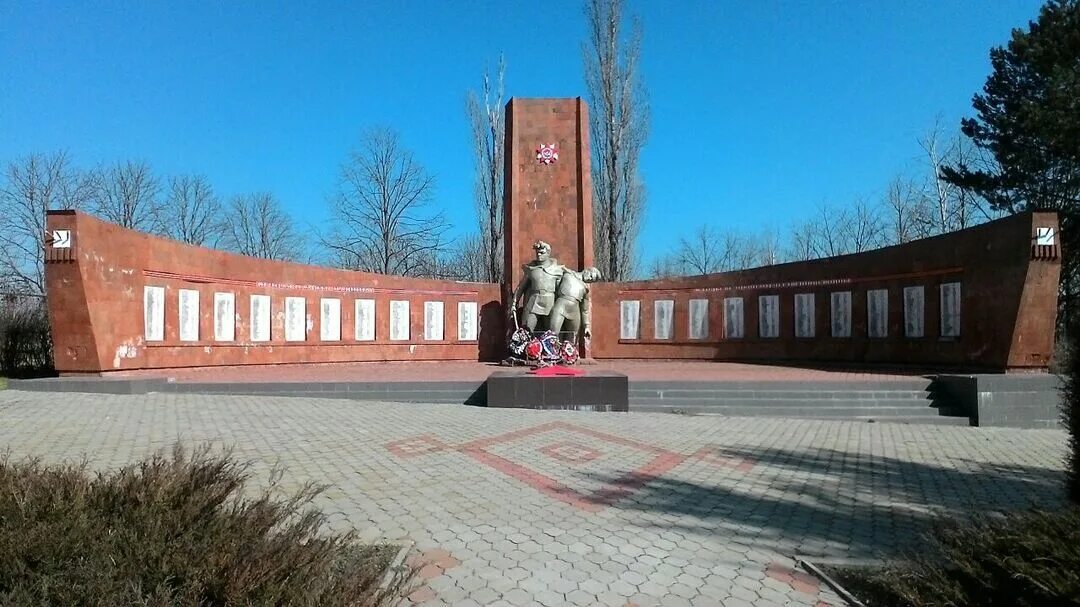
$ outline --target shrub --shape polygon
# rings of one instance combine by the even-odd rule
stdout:
[[[309,486],[289,499],[273,498],[273,485],[255,498],[242,498],[248,468],[227,456],[211,456],[206,448],[189,455],[177,446],[171,457],[158,455],[113,473],[91,475],[85,465],[46,467],[35,461],[11,463],[8,458],[0,459],[0,605],[205,605],[267,605],[374,606],[392,604],[410,582],[412,570],[398,568],[388,572],[389,582],[383,589],[379,585],[396,551],[393,546],[356,544],[354,534],[319,534],[325,517],[309,505],[318,491]]]
[[[1068,444],[1068,453],[1066,463],[1066,490],[1071,500],[1075,503],[1080,504],[1080,339],[1073,338],[1069,342],[1068,354],[1064,361],[1063,386],[1061,404],[1062,420],[1069,433]]]
[[[1001,519],[980,518],[970,523],[941,525],[931,541],[936,550],[912,556],[908,565],[873,570],[837,569],[833,571],[841,584],[858,597],[869,607],[995,606],[1008,607],[1053,607],[1080,604],[1080,509],[1074,508],[1058,513],[1036,512],[1009,516]]]
[[[0,372],[7,376],[20,377],[45,375],[53,372],[53,359],[51,333],[46,309],[41,298],[20,298],[16,296],[5,296],[0,311]]]

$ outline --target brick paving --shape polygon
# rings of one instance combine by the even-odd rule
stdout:
[[[831,591],[797,568],[794,555],[824,562],[884,558],[916,545],[934,517],[956,517],[974,511],[1060,506],[1065,434],[1057,430],[1018,430],[758,418],[689,417],[667,414],[606,414],[483,409],[462,406],[365,403],[319,399],[163,394],[136,396],[33,393],[0,391],[0,446],[16,457],[35,455],[50,461],[89,459],[96,468],[117,467],[180,441],[231,447],[238,458],[251,461],[254,479],[266,479],[276,464],[286,468],[280,489],[291,491],[310,481],[330,486],[318,499],[333,529],[356,528],[366,540],[412,541],[421,580],[406,602],[427,605],[803,605],[815,607],[844,604]]]
[[[337,382],[390,381],[482,381],[499,368],[498,364],[469,361],[402,361],[394,362],[333,363],[329,364],[288,364],[259,366],[207,367],[115,372],[111,377],[171,377],[178,381],[239,382],[333,381]],[[919,376],[916,371],[873,371],[850,369],[814,369],[757,364],[699,361],[600,360],[582,368],[623,372],[633,381],[751,381],[790,382],[845,381],[850,382],[907,380]]]

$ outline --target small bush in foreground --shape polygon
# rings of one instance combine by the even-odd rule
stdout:
[[[1071,500],[1076,504],[1080,504],[1080,339],[1073,337],[1069,342],[1068,354],[1065,358],[1061,407],[1062,421],[1069,433],[1069,449],[1066,461],[1066,490]]]
[[[869,607],[913,607],[966,606],[1051,607],[1080,604],[1080,509],[1073,508],[1059,513],[1036,512],[1009,516],[999,520],[983,518],[968,524],[952,524],[941,528],[934,536],[936,554],[916,554],[906,566],[872,570],[850,568],[832,570],[839,582]]]
[[[240,496],[247,477],[246,466],[203,449],[190,456],[177,447],[171,457],[157,456],[114,473],[92,474],[83,466],[46,467],[37,462],[11,463],[7,458],[0,460],[0,605],[131,605],[176,606],[272,605],[377,606],[393,604],[409,582],[412,571],[395,569],[385,590],[378,586],[396,550],[390,546],[357,545],[352,534],[319,534],[324,517],[309,506],[317,491],[308,487],[290,499],[276,499],[268,491],[248,500]]]
[[[0,302],[0,372],[11,377],[34,377],[54,374],[54,367],[51,334],[46,310],[42,301],[32,299],[13,302],[6,301]]]

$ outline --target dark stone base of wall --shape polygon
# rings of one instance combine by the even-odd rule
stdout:
[[[1050,374],[978,374],[974,375],[937,375],[930,387],[936,398],[946,398],[956,406],[966,411],[973,426],[991,427],[1038,428],[1060,428],[1061,383],[1058,376]]]
[[[508,370],[493,373],[487,380],[487,406],[498,408],[520,408],[560,410],[607,411],[625,412],[629,410],[629,398],[628,379],[625,374],[609,371],[589,371],[579,376],[547,376],[541,377],[517,371]]]

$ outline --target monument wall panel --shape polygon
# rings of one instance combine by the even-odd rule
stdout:
[[[949,234],[858,254],[694,277],[593,285],[593,337],[590,354],[597,358],[672,358],[761,361],[864,363],[992,370],[1045,368],[1052,354],[1061,243],[1037,244],[1038,233],[1057,233],[1057,215],[1049,212],[1027,212]],[[641,326],[654,327],[658,301],[674,301],[673,318],[691,317],[691,301],[707,300],[708,309],[720,311],[709,324],[725,328],[704,340],[692,338],[690,322],[675,322],[672,339],[658,339],[651,334],[627,338],[625,302],[640,302]],[[797,323],[798,295],[811,295],[817,306],[802,298],[800,317],[807,316],[801,329]],[[747,302],[737,312],[733,304],[737,297]],[[814,326],[813,337],[801,336]]]
[[[184,244],[129,230],[74,211],[49,212],[48,230],[68,230],[73,235],[62,256],[46,248],[46,281],[50,318],[53,327],[56,369],[62,373],[92,373],[133,369],[285,363],[408,360],[487,360],[501,357],[504,334],[499,285],[402,278],[252,258]],[[407,320],[408,340],[390,341],[390,300],[409,302],[413,310],[424,310],[423,301],[441,300],[449,312],[444,319],[446,340],[424,342],[424,319],[415,313]],[[458,340],[458,303],[476,304],[474,339]],[[339,299],[338,331],[322,328],[322,299]],[[233,294],[233,339],[227,341],[228,325],[218,294]],[[287,318],[287,298],[304,299],[304,313]],[[286,326],[294,327],[290,337],[303,336],[297,341],[286,341]],[[337,335],[340,340],[323,342],[321,338]],[[357,329],[357,309],[364,315]],[[373,304],[353,304],[353,300],[367,300]]]

